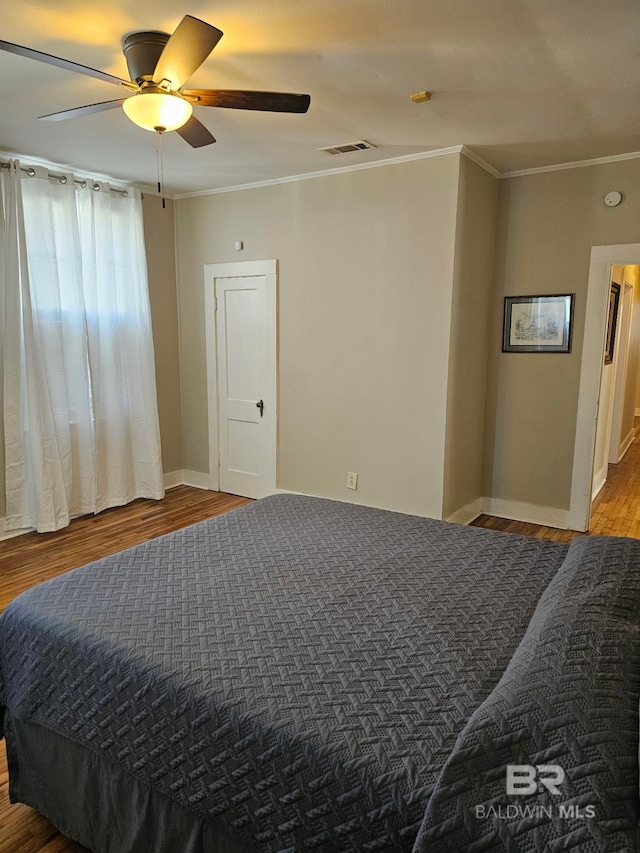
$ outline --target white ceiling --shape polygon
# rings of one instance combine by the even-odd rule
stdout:
[[[500,173],[640,151],[640,5],[637,0],[221,0],[217,2],[160,0],[143,5],[118,0],[103,3],[74,0],[22,0],[3,7],[1,38],[128,78],[120,41],[124,33],[140,29],[174,30],[184,14],[192,14],[220,28],[225,36],[187,86],[191,88],[235,88],[310,93],[312,107],[303,116],[196,107],[196,114],[218,140],[215,145],[193,150],[176,133],[166,133],[163,142],[165,188],[172,195],[283,178],[466,144]],[[110,84],[0,51],[0,151],[36,158],[144,186],[156,185],[155,136],[131,124],[120,109],[62,122],[37,121],[37,115],[119,97],[123,92]],[[363,138],[378,146],[374,150],[332,157],[317,149]],[[415,105],[409,95],[426,89],[433,93],[432,101]]]

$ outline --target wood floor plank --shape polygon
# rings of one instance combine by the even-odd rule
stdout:
[[[636,438],[632,443],[622,460],[618,463],[609,465],[607,481],[593,502],[589,535],[610,535],[640,538],[640,418],[636,418]],[[473,523],[473,526],[495,529],[567,543],[584,533],[561,530],[520,522],[515,522],[486,515],[480,515]]]

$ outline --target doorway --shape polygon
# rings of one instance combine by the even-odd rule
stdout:
[[[596,432],[592,489],[593,500],[606,483],[610,465],[619,463],[629,448],[635,434],[634,425],[638,364],[636,341],[638,317],[633,305],[637,298],[638,266],[614,265],[612,270],[603,365],[601,375]]]
[[[615,265],[640,265],[640,244],[623,244],[619,245],[592,247],[589,272],[577,416],[569,524],[571,529],[585,531],[589,529],[591,506],[601,381],[608,322],[612,272]]]
[[[277,358],[277,265],[275,260],[205,265],[205,295],[210,488],[251,498],[261,498],[276,491],[277,407],[276,380]]]

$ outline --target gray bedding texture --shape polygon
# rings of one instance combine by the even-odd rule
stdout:
[[[640,810],[638,772],[638,702],[640,694],[640,541],[584,536],[570,546],[309,497],[280,494],[85,566],[22,594],[0,616],[0,696],[9,764],[11,798],[36,807],[65,833],[98,853],[296,853],[304,851],[413,851],[417,853],[637,851]]]

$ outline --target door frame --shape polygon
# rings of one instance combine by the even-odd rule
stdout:
[[[608,452],[608,461],[615,464],[619,463],[629,446],[628,435],[622,436],[621,432],[628,373],[628,363],[634,295],[634,286],[624,279],[620,282],[621,288],[620,307],[618,321],[618,329],[616,335],[618,339],[615,367],[615,380],[611,420],[611,432],[613,437],[617,436],[612,453],[612,441],[610,436]],[[621,455],[621,447],[625,448]]]
[[[278,412],[277,381],[277,259],[267,260],[204,264],[204,296],[206,351],[207,397],[209,453],[209,466],[208,489],[219,491],[220,482],[219,471],[219,433],[216,306],[215,279],[259,276],[265,278],[265,313],[267,350],[269,354],[269,362],[266,373],[268,386],[264,395],[274,401],[274,432],[272,439],[274,463],[272,467],[273,491],[275,492],[277,483]]]
[[[589,271],[576,426],[572,480],[568,527],[575,530],[585,531],[589,529],[591,510],[591,497],[598,404],[605,341],[612,266],[617,265],[640,265],[640,243],[592,246]]]

